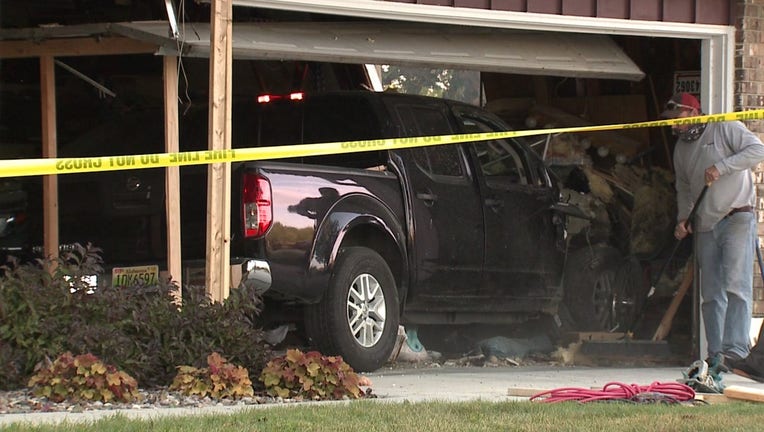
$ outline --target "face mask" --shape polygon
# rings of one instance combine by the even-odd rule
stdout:
[[[705,129],[706,124],[696,124],[690,126],[686,129],[682,131],[678,131],[674,130],[674,135],[676,135],[679,139],[690,142],[697,140],[701,136]]]

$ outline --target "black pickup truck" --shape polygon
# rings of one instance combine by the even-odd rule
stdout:
[[[563,304],[580,329],[605,330],[631,321],[639,293],[615,282],[626,261],[616,249],[600,244],[569,252],[566,234],[566,218],[581,213],[560,201],[560,186],[534,151],[520,139],[499,139],[470,143],[399,149],[386,149],[276,161],[255,161],[233,165],[231,257],[244,271],[243,283],[255,285],[265,297],[264,317],[270,324],[298,320],[312,343],[325,354],[339,354],[358,371],[376,370],[387,360],[393,348],[399,324],[520,323],[543,314],[556,315]],[[504,131],[509,127],[497,117],[477,107],[443,99],[389,93],[339,92],[311,96],[262,98],[263,103],[235,103],[233,117],[233,146],[246,147]],[[138,170],[90,175],[62,176],[63,193],[101,199],[100,209],[66,220],[68,213],[62,209],[62,242],[87,239],[105,247],[106,260],[130,264],[160,263],[163,256],[163,177],[160,170]],[[189,166],[181,168],[183,260],[204,258],[206,166]],[[122,132],[92,132],[86,141],[116,149],[125,141],[123,154],[161,152],[161,126],[148,138],[150,119],[162,118],[160,113],[145,113],[132,121],[120,119]],[[206,109],[182,119],[181,151],[206,148]],[[86,145],[72,145],[82,155],[104,154]],[[156,149],[139,148],[147,140],[158,144]],[[115,216],[126,225],[114,225]]]

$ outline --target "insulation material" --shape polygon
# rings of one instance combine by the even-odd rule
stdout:
[[[590,166],[592,163],[590,157],[585,153],[590,143],[585,140],[581,140],[579,136],[571,134],[558,134],[551,138],[545,155],[545,159],[549,164],[566,165],[585,165]]]
[[[612,202],[614,194],[613,190],[608,182],[603,177],[599,175],[593,170],[589,168],[584,168],[584,172],[589,182],[591,193],[606,204]]]
[[[658,184],[654,185],[644,184],[635,191],[630,235],[631,239],[631,253],[640,256],[649,256],[654,254],[662,248],[673,237],[672,232],[674,225],[676,209],[673,193]]]

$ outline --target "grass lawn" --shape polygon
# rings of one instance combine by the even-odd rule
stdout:
[[[238,431],[351,431],[356,432],[379,431],[403,432],[416,431],[605,431],[710,431],[717,432],[762,430],[764,423],[764,405],[744,402],[721,403],[712,405],[655,405],[606,402],[581,404],[573,402],[553,404],[526,402],[451,402],[393,403],[374,401],[354,401],[349,403],[319,404],[304,404],[255,408],[230,414],[181,417],[164,417],[151,420],[134,420],[116,415],[90,424],[28,425],[10,425],[6,431],[172,431],[195,432]]]

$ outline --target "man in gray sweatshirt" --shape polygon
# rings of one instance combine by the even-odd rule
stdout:
[[[703,123],[690,121],[671,127],[678,139],[674,152],[674,163],[678,210],[677,223],[674,234],[679,240],[694,232],[697,237],[696,259],[701,270],[700,288],[702,300],[702,314],[708,347],[709,366],[718,366],[720,371],[729,371],[729,363],[744,358],[749,354],[752,311],[753,260],[756,234],[755,193],[751,169],[764,159],[764,146],[759,138],[738,121]],[[702,115],[698,100],[690,93],[678,93],[669,100],[661,117],[677,119]],[[686,220],[696,200],[706,184],[709,188],[698,206],[693,222]]]

